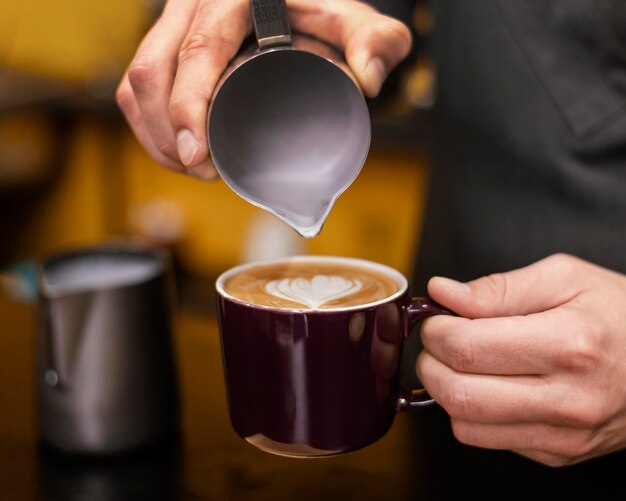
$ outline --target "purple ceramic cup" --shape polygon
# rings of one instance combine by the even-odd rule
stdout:
[[[450,313],[429,299],[409,297],[407,279],[399,272],[387,266],[358,259],[321,256],[300,256],[286,259],[310,262],[329,262],[369,268],[391,277],[398,285],[398,291],[387,298],[363,305],[329,309],[292,309],[261,306],[241,301],[229,295],[223,288],[227,279],[261,263],[251,263],[236,267],[222,274],[216,283],[222,352],[231,422],[238,435],[262,450],[279,455],[297,457],[318,457],[335,455],[359,449],[380,439],[389,429],[397,412],[435,402],[421,389],[405,391],[398,387],[398,371],[402,344],[419,321],[429,316]],[[286,260],[262,262],[268,264]]]

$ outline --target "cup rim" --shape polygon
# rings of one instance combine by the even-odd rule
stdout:
[[[285,257],[261,260],[240,264],[225,271],[218,276],[215,283],[215,288],[218,295],[232,302],[256,309],[284,313],[327,314],[362,310],[372,308],[395,300],[405,294],[408,288],[408,280],[402,273],[390,266],[365,259],[339,256],[315,255],[296,255]],[[396,292],[384,298],[364,304],[343,307],[319,308],[294,308],[260,305],[239,299],[231,295],[224,290],[225,281],[235,275],[247,269],[262,265],[269,265],[290,262],[328,262],[328,261],[366,267],[383,273],[396,281],[398,288]]]

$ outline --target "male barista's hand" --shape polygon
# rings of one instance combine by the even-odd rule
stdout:
[[[139,141],[155,160],[168,168],[208,180],[214,179],[217,174],[209,156],[205,127],[209,101],[220,77],[230,61],[237,53],[242,42],[252,31],[249,0],[168,0],[161,16],[142,42],[117,91],[117,101]],[[409,53],[411,42],[410,32],[401,22],[377,13],[372,7],[355,0],[287,0],[292,31],[312,35],[333,45],[343,52],[351,69],[366,95],[372,97],[377,94],[389,71]]]
[[[454,434],[460,442],[485,448],[508,449],[547,465],[559,466],[578,462],[626,447],[626,276],[566,255],[554,255],[522,269],[486,277],[464,284],[437,277],[428,282],[431,297],[463,317],[437,316],[425,321],[421,332],[425,349],[418,358],[417,372],[428,391],[450,415]]]

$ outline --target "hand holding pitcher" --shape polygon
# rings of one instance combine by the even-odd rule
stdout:
[[[249,0],[235,0],[227,2],[212,0],[185,1],[171,0],[166,4],[161,16],[142,42],[118,88],[117,100],[140,143],[157,162],[170,169],[208,180],[216,178],[217,174],[210,158],[206,133],[206,120],[210,99],[220,78],[253,28]],[[369,6],[356,0],[320,2],[316,0],[295,0],[287,2],[292,31],[315,37],[335,47],[342,53],[365,95],[372,97],[377,94],[388,72],[407,55],[411,45],[410,32],[402,23],[379,13]]]

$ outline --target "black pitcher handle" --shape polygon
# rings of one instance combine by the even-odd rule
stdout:
[[[285,0],[250,0],[252,14],[259,50],[263,50],[267,48],[281,46],[292,46],[291,34]]]

